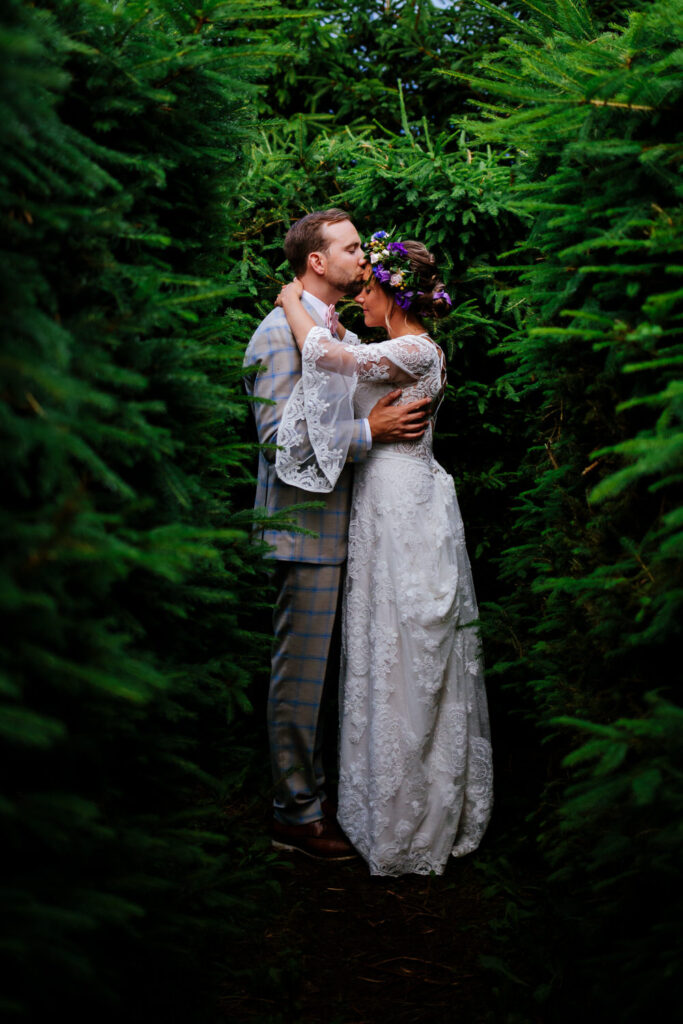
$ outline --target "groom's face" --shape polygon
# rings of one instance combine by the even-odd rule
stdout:
[[[325,278],[330,285],[341,293],[354,296],[361,290],[365,273],[365,257],[358,232],[350,221],[342,221],[337,223],[328,223],[324,225],[324,235],[328,244],[326,251],[322,254],[325,260]]]

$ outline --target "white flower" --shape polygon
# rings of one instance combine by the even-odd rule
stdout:
[[[374,252],[372,252],[370,256],[370,260],[373,265],[379,261],[380,261],[380,255]]]
[[[400,286],[403,282],[403,275],[401,272],[392,274],[389,282],[392,287],[396,287]]]

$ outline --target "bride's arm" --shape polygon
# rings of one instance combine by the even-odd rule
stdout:
[[[325,344],[314,359],[314,364],[335,370],[345,376],[357,374],[377,380],[390,380],[395,383],[410,383],[418,374],[403,370],[386,358],[378,359],[379,351],[364,366],[363,353],[381,349],[382,345],[366,346],[342,344],[333,340],[329,332],[318,327],[301,303],[303,285],[297,278],[291,284],[283,286],[275,304],[282,306],[299,349],[303,352],[305,342],[314,327],[320,333],[326,335]],[[370,412],[368,421],[373,442],[391,443],[396,441],[415,440],[424,434],[431,400],[425,398],[399,406],[392,405],[400,395],[400,389],[395,389],[378,400]],[[347,332],[340,324],[338,332],[343,339]]]
[[[316,323],[304,307],[301,301],[303,290],[303,285],[299,279],[295,278],[291,283],[283,286],[274,304],[282,306],[299,349],[301,351],[307,336],[312,327],[316,327]]]
[[[393,342],[359,346],[350,345],[334,339],[330,332],[316,324],[301,302],[303,284],[295,278],[291,283],[283,286],[275,303],[282,306],[299,349],[303,354],[306,341],[315,338],[315,348],[306,351],[320,368],[331,370],[344,375],[379,381],[390,381],[402,384],[413,381],[420,375],[401,366],[401,362],[391,358]]]
[[[318,326],[302,304],[301,298],[304,289],[300,280],[295,278],[291,283],[283,286],[275,302],[283,308],[289,324],[300,351],[302,351],[307,336],[312,327]],[[337,329],[338,338],[343,341],[347,329],[339,322]]]

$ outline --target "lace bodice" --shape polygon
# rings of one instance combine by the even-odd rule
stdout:
[[[327,329],[315,326],[308,334],[302,350],[302,377],[289,400],[278,434],[278,443],[281,447],[276,460],[278,475],[286,482],[310,491],[326,492],[332,489],[346,460],[354,417],[367,415],[381,395],[399,387],[404,388],[398,404],[405,404],[428,396],[432,403],[429,425],[425,435],[417,441],[373,446],[374,455],[386,449],[396,450],[422,458],[431,458],[434,419],[445,388],[445,369],[443,353],[426,335],[408,335],[378,343],[360,345],[357,336],[347,331],[344,342],[336,341]]]

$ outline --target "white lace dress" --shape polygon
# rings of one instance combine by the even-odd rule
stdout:
[[[443,354],[426,335],[404,337],[364,346],[348,331],[344,343],[335,341],[327,330],[317,327],[309,332],[302,354],[302,377],[289,401],[278,435],[277,472],[284,481],[320,493],[331,490],[344,464],[355,417],[365,417],[381,395],[402,385],[402,403],[428,396],[432,399],[432,423],[418,442],[374,446],[366,462],[356,466],[349,534],[348,564],[344,599],[340,726],[339,823],[375,875],[442,873],[449,856],[467,855],[479,845],[489,819],[492,802],[492,764],[486,700],[477,629],[471,625],[478,615],[462,523],[452,478],[435,462],[432,452],[433,417],[445,389]]]

